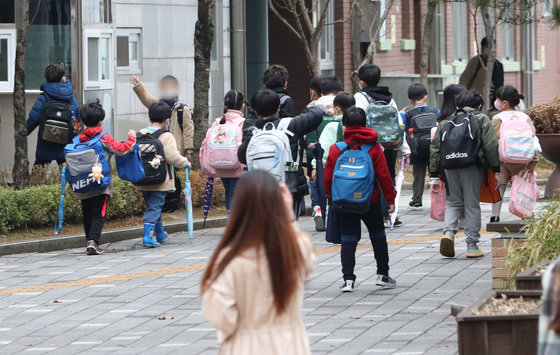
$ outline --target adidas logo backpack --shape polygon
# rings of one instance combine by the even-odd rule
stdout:
[[[273,123],[269,122],[260,130],[253,128],[253,135],[247,147],[246,155],[247,167],[249,171],[254,170],[265,170],[272,174],[279,182],[286,183],[286,172],[294,164],[288,135],[293,137],[293,133],[288,130],[288,126],[291,118],[283,118],[276,128]]]
[[[358,143],[348,144],[344,142],[340,142],[335,145],[342,152],[336,162],[333,174],[331,197],[335,210],[346,213],[354,213],[361,214],[366,213],[369,209],[371,197],[373,192],[375,177],[373,163],[369,152],[375,145],[360,145],[358,149],[353,149]]]
[[[468,167],[476,164],[478,153],[480,147],[479,140],[479,127],[478,120],[475,115],[478,112],[467,112],[463,111],[455,114],[449,118],[442,128],[441,132],[440,147],[440,160],[441,166],[445,169],[459,169]]]
[[[66,145],[64,149],[64,153],[68,172],[66,178],[74,192],[81,193],[93,192],[105,188],[110,184],[111,178],[111,167],[105,155],[103,145],[100,139],[107,133],[103,132],[86,142],[80,142],[79,137],[75,137],[71,143]]]

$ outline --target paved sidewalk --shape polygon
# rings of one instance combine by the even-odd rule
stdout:
[[[200,313],[199,282],[204,266],[218,241],[223,228],[196,232],[194,244],[188,244],[186,234],[174,235],[168,243],[158,249],[141,249],[138,240],[109,245],[107,254],[100,257],[88,257],[79,249],[40,254],[24,254],[0,257],[0,354],[10,354],[23,352],[62,354],[92,353],[151,354],[213,354],[217,347],[215,332]],[[401,199],[401,217],[405,225],[388,234],[392,276],[399,282],[395,290],[378,290],[375,284],[375,264],[371,248],[366,243],[358,250],[357,267],[357,288],[353,294],[341,294],[338,290],[341,280],[339,257],[336,248],[324,241],[323,233],[313,233],[313,221],[309,217],[300,221],[301,228],[313,235],[319,255],[319,265],[307,284],[303,312],[314,354],[354,354],[385,353],[408,354],[453,354],[457,352],[456,322],[449,314],[449,302],[468,304],[491,287],[490,234],[483,234],[481,247],[488,255],[480,259],[466,260],[464,238],[459,238],[456,259],[445,259],[439,255],[437,237],[441,229],[441,223],[429,220],[429,207],[420,212],[408,210],[409,193],[405,192]],[[490,205],[483,205],[484,223],[489,219]],[[425,206],[429,206],[429,194],[425,194]],[[156,319],[163,314],[173,319]],[[361,242],[370,242],[366,236]]]

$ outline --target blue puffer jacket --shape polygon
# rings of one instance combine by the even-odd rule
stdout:
[[[40,88],[44,93],[52,98],[63,101],[68,102],[76,118],[79,119],[79,106],[73,95],[72,85],[70,81],[54,83],[48,82],[42,84]],[[64,159],[64,145],[61,145],[44,141],[39,137],[37,142],[36,157],[36,161],[45,161],[60,160]],[[46,97],[42,93],[34,104],[29,114],[27,121],[27,130],[29,136],[40,124],[41,116],[43,108],[47,101]]]

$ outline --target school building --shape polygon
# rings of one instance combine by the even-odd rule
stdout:
[[[99,97],[107,111],[106,130],[123,140],[129,127],[139,129],[147,124],[147,111],[133,93],[127,78],[132,74],[138,75],[151,92],[157,93],[158,79],[167,74],[175,75],[181,83],[181,97],[191,107],[193,103],[194,60],[194,27],[197,16],[197,0],[30,0],[30,24],[28,34],[26,60],[26,82],[28,111],[40,92],[39,88],[43,80],[43,68],[51,62],[65,65],[79,103]],[[310,76],[307,71],[302,45],[269,9],[267,0],[216,0],[215,36],[211,59],[210,119],[221,115],[223,94],[232,87],[250,95],[261,87],[260,76],[269,64],[277,63],[285,65],[290,73],[288,91],[302,110],[308,102]],[[560,93],[560,38],[546,21],[556,0],[545,0],[532,10],[539,22],[522,25],[498,25],[496,38],[499,59],[504,65],[505,83],[515,85],[526,95],[528,103],[542,103]],[[419,80],[420,46],[427,6],[427,0],[396,0],[376,40],[375,61],[383,70],[382,84],[390,87],[399,106],[407,105],[406,88]],[[442,2],[435,14],[430,62],[430,96],[434,103],[444,86],[457,81],[469,58],[476,54],[476,44],[484,35],[481,18],[474,19],[463,2]],[[14,0],[0,0],[0,163],[0,168],[11,168],[13,160],[13,115],[12,100],[15,47]],[[329,23],[321,39],[319,51],[321,71],[325,74],[336,74],[344,83],[347,90],[351,90],[351,74],[355,69],[352,63],[350,11],[353,0],[332,0],[327,11]],[[367,32],[371,21],[379,21],[379,12],[385,10],[386,0],[360,0],[364,14],[361,26],[360,47],[366,48],[370,40]],[[34,161],[36,132],[29,136],[29,158]]]

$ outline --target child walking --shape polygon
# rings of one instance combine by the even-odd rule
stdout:
[[[147,185],[137,186],[142,193],[147,206],[143,217],[144,229],[143,246],[149,248],[158,247],[167,239],[168,235],[163,229],[162,218],[162,211],[167,193],[175,189],[174,174],[168,173],[164,182],[157,185]],[[146,135],[158,133],[158,138],[163,145],[164,153],[164,158],[168,165],[173,166],[179,169],[184,169],[190,165],[188,159],[182,156],[178,150],[175,140],[172,134],[165,129],[171,117],[172,113],[171,109],[167,103],[161,101],[151,105],[149,109],[149,118],[152,125],[139,131],[140,134]],[[154,235],[156,238],[155,242],[153,239]]]
[[[410,103],[413,108],[404,113],[405,129],[409,146],[411,149],[410,162],[413,166],[413,195],[408,207],[418,210],[423,208],[422,199],[424,190],[427,168],[429,164],[430,150],[430,141],[431,129],[437,126],[437,118],[440,113],[439,108],[428,106],[428,93],[426,87],[420,83],[412,84],[408,89],[408,98]]]
[[[517,106],[524,97],[512,86],[503,86],[495,92],[496,98],[493,106],[501,112],[493,116],[492,123],[496,131],[499,142],[509,137],[501,137],[501,129],[503,125],[509,125],[516,121],[521,122],[521,125],[528,134],[530,130],[533,138],[530,143],[534,148],[535,132],[535,128],[529,116],[520,111],[516,110]],[[500,156],[501,163],[500,170],[500,181],[499,192],[503,198],[508,183],[510,182],[512,177],[527,169],[532,173],[538,161],[538,156],[535,152],[530,162],[517,163],[505,162],[506,157]],[[503,199],[492,205],[492,215],[490,221],[491,223],[500,221],[501,208]],[[506,132],[508,131],[507,126],[504,126]],[[522,149],[522,146],[517,147]]]
[[[113,190],[112,180],[109,185],[103,189],[85,193],[75,193],[76,197],[81,201],[85,237],[87,242],[86,253],[89,255],[101,255],[104,251],[100,247],[100,239],[105,220],[108,199],[110,198]],[[102,123],[105,117],[105,112],[98,99],[81,106],[80,109],[82,120],[86,127],[82,134],[78,137],[81,143],[87,142],[96,137],[101,136],[100,139],[103,145],[105,157],[109,162],[112,155],[124,155],[130,153],[133,149],[136,139],[136,133],[133,129],[128,131],[128,139],[122,143],[117,141],[109,134],[103,131]]]
[[[377,186],[380,185],[388,205],[389,214],[395,210],[394,201],[396,194],[383,151],[377,143],[378,135],[376,131],[366,127],[366,115],[364,109],[353,107],[346,110],[343,115],[342,122],[344,129],[344,141],[350,149],[361,149],[361,145],[373,145],[368,154],[372,159],[375,181],[371,187],[372,191],[369,209],[365,214],[358,214],[335,212],[341,236],[341,257],[342,269],[344,284],[340,287],[341,292],[352,292],[354,288],[356,277],[354,273],[355,263],[355,254],[358,242],[361,238],[361,222],[363,221],[367,227],[377,265],[377,278],[376,285],[386,288],[396,288],[396,281],[389,276],[389,257],[383,215]],[[337,145],[332,145],[330,150],[325,169],[325,187],[327,195],[332,196],[333,174],[338,159],[343,153]]]
[[[279,184],[271,174],[263,170],[254,170],[242,176],[238,182],[231,215],[222,238],[212,257],[201,282],[202,311],[206,319],[218,330],[219,355],[237,355],[279,354],[304,355],[310,354],[309,341],[301,315],[305,277],[314,269],[316,261],[311,238],[299,231],[293,223],[292,198],[287,186]]]

